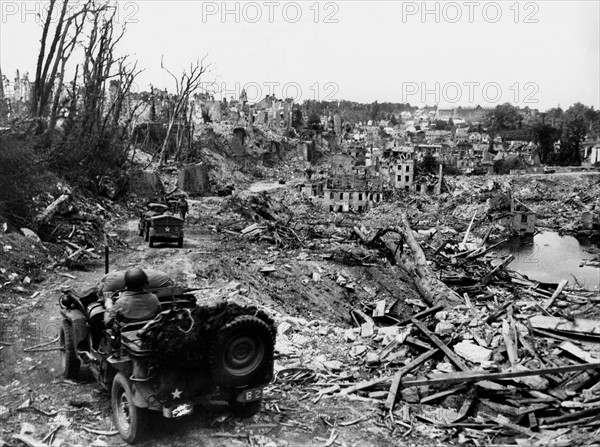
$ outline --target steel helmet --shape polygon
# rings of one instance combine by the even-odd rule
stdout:
[[[136,291],[144,288],[148,283],[148,278],[145,272],[141,268],[137,267],[129,268],[125,273],[125,284],[127,289]]]

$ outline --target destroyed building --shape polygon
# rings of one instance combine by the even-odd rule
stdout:
[[[19,70],[16,70],[14,82],[11,82],[8,77],[4,75],[0,72],[0,108],[4,109],[10,118],[14,118],[18,116],[23,116],[29,112],[33,90],[33,82],[30,81],[28,71],[21,74]]]
[[[323,196],[324,191],[326,183],[326,180],[315,180],[313,181],[308,181],[299,185],[298,186],[299,191],[309,197],[319,197]]]
[[[323,204],[324,208],[332,212],[346,212],[351,211],[362,212],[366,210],[374,204],[382,202],[385,196],[385,190],[382,179],[371,175],[367,172],[364,176],[358,176],[354,174],[341,174],[327,180],[326,185],[323,192],[324,196],[324,200]]]
[[[409,146],[396,146],[394,147],[386,147],[382,161],[382,167],[387,168],[389,177],[394,188],[409,191],[413,186],[415,167],[415,158],[414,149]]]

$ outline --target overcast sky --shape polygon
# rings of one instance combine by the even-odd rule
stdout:
[[[203,55],[210,66],[204,86],[218,98],[236,96],[245,86],[250,100],[257,100],[272,92],[278,95],[303,99],[408,102],[414,105],[467,106],[492,106],[506,102],[543,110],[560,105],[564,109],[578,101],[600,109],[600,1],[528,1],[400,2],[351,1],[345,2],[284,1],[260,2],[140,1],[121,0],[119,4],[119,20],[127,23],[128,30],[121,47],[122,51],[139,60],[139,65],[147,70],[138,78],[138,89],[148,90],[150,84],[173,91],[174,83],[160,67],[160,56],[164,55],[166,65],[176,74]],[[45,2],[1,0],[0,63],[4,74],[12,79],[17,68],[29,72],[32,80],[42,26],[35,12],[43,11]]]

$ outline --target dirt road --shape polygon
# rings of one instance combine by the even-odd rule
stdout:
[[[342,371],[335,373],[323,368],[323,361],[349,356],[344,338],[347,310],[357,298],[335,283],[336,272],[319,257],[309,254],[281,258],[278,251],[252,244],[221,229],[230,223],[231,217],[220,213],[221,199],[210,198],[192,202],[183,249],[161,243],[151,250],[137,234],[137,220],[119,223],[115,230],[128,245],[126,250],[111,254],[111,270],[137,265],[165,270],[178,283],[202,289],[197,298],[204,300],[236,299],[245,302],[257,302],[269,309],[280,323],[284,320],[289,328],[287,344],[278,343],[276,367],[281,378],[267,389],[263,411],[249,420],[233,419],[227,408],[198,409],[195,415],[176,420],[167,420],[157,416],[154,420],[145,446],[300,446],[331,445],[343,446],[436,445],[429,437],[413,432],[407,437],[400,436],[408,430],[403,425],[386,426],[379,406],[371,399],[315,399],[322,387],[287,379],[284,373],[294,367],[319,372],[322,379],[335,381]],[[34,298],[22,300],[7,322],[0,354],[0,445],[21,446],[12,436],[28,429],[38,441],[54,430],[62,446],[124,445],[119,436],[89,433],[86,429],[113,431],[109,399],[85,372],[78,382],[64,381],[62,377],[56,339],[60,322],[57,300],[61,287],[69,286],[79,290],[96,283],[105,271],[99,260],[89,271],[52,274],[39,288],[39,293]],[[266,262],[277,267],[277,271],[267,275],[258,272]],[[307,281],[313,271],[321,271],[325,278],[318,283]],[[39,344],[50,351],[26,352],[28,348]]]

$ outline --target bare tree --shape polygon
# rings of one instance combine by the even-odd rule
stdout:
[[[4,88],[4,84],[2,71],[0,66],[0,123],[4,121],[7,117],[7,106],[5,98]]]
[[[34,84],[31,101],[31,112],[34,117],[46,116],[50,112],[48,108],[53,88],[57,79],[60,66],[59,89],[62,88],[62,83],[66,63],[71,56],[78,39],[82,31],[87,14],[97,14],[107,7],[106,4],[96,8],[94,0],[88,0],[76,10],[70,7],[70,0],[62,0],[62,5],[55,25],[53,12],[56,7],[57,0],[50,0],[47,17],[43,27],[40,50],[38,56]],[[52,26],[55,26],[53,36],[49,43],[49,36]],[[60,95],[57,90],[55,97]],[[53,106],[52,111],[57,112]]]
[[[162,56],[161,59],[161,67],[171,75],[175,81],[176,91],[174,96],[166,134],[160,152],[158,166],[162,167],[166,160],[169,144],[175,123],[184,123],[187,119],[187,112],[191,95],[197,91],[201,85],[201,77],[206,71],[208,67],[204,65],[204,57],[202,60],[190,65],[189,71],[184,71],[179,79],[170,71],[164,65]],[[181,139],[176,137],[177,153],[180,149]]]
[[[117,24],[117,9],[113,3],[105,0],[85,0],[72,5],[69,0],[50,0],[48,18],[43,27],[32,98],[31,114],[39,118],[48,117],[49,126],[41,146],[47,150],[51,165],[67,177],[98,191],[103,178],[121,176],[130,145],[131,125],[138,109],[145,104],[141,102],[130,103],[130,91],[139,72],[136,63],[130,62],[127,56],[118,56],[117,48],[126,31],[125,27]],[[65,118],[60,134],[55,132],[57,119],[61,115]],[[75,72],[69,86],[65,85],[65,77],[69,71]],[[72,63],[73,59],[78,59],[74,68]]]

